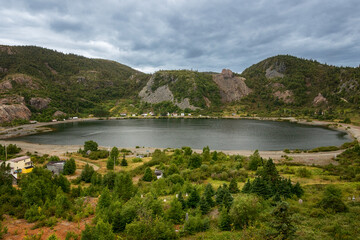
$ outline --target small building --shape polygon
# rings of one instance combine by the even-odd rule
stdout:
[[[31,172],[33,168],[33,164],[30,157],[28,156],[21,156],[23,157],[19,157],[6,161],[5,164],[10,166],[11,170],[10,169],[11,174],[23,173],[27,173]]]
[[[155,169],[155,172],[154,172],[158,180],[159,179],[163,177],[163,172],[161,170]]]
[[[137,115],[136,114],[132,114],[132,117],[136,117]]]
[[[181,113],[181,117],[184,117],[185,115],[185,113]]]
[[[127,115],[127,113],[121,113],[120,116],[122,117],[126,117]]]
[[[66,161],[53,161],[49,162],[46,166],[46,168],[52,172],[54,174],[59,175],[64,170],[64,166]]]
[[[144,117],[147,117],[149,115],[146,113],[140,114]]]

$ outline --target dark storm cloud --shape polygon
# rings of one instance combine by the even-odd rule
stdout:
[[[98,57],[112,59],[144,71],[153,71],[159,69],[173,69],[190,68],[202,71],[219,71],[225,67],[240,72],[245,68],[268,57],[280,54],[289,54],[305,58],[309,58],[336,65],[359,66],[360,43],[360,5],[357,0],[328,1],[322,0],[262,0],[256,1],[216,0],[171,0],[127,1],[107,0],[103,1],[87,0],[76,1],[30,0],[0,0],[0,33],[0,43],[16,45],[38,45],[66,52],[71,52],[91,57]]]

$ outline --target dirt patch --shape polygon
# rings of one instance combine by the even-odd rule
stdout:
[[[4,235],[4,239],[11,240],[23,240],[25,236],[37,235],[41,234],[41,240],[45,240],[54,233],[59,239],[65,239],[67,233],[72,232],[76,234],[81,235],[81,231],[85,229],[85,224],[91,224],[92,220],[94,216],[82,219],[78,222],[71,222],[63,220],[60,220],[55,226],[51,227],[45,227],[33,229],[36,223],[29,223],[23,219],[16,219],[9,216],[5,215],[5,219],[2,224],[8,228],[8,233]]]

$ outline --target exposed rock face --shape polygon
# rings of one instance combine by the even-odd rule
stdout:
[[[39,110],[46,109],[48,106],[51,100],[47,98],[47,99],[37,97],[35,98],[31,98],[30,101],[30,105],[36,109]]]
[[[0,71],[1,73],[5,73],[9,70],[6,68],[5,68],[0,67]]]
[[[4,92],[13,88],[13,84],[15,84],[26,87],[32,89],[39,89],[39,85],[33,81],[31,77],[21,74],[15,74],[17,75],[13,75],[6,77],[6,80],[0,83],[0,91],[3,92]]]
[[[292,103],[294,100],[293,96],[293,92],[289,90],[282,91],[284,92],[277,90],[279,91],[274,92],[273,95],[278,98],[282,100],[283,102],[288,103]]]
[[[316,106],[323,104],[327,104],[328,102],[326,98],[324,97],[323,96],[320,92],[314,99],[313,101],[313,105]]]
[[[284,77],[284,73],[286,69],[285,64],[281,62],[282,63],[276,63],[275,65],[271,66],[270,67],[266,69],[266,73],[265,74],[266,78],[270,79],[275,78],[280,78]]]
[[[6,122],[10,122],[17,119],[24,119],[29,120],[31,115],[31,113],[29,109],[23,104],[14,104],[12,105],[0,105],[0,121],[1,123]]]
[[[63,112],[61,111],[56,111],[53,115],[53,117],[58,117],[67,115]]]
[[[185,98],[180,102],[174,100],[174,96],[170,89],[169,89],[168,85],[165,85],[158,88],[153,92],[151,88],[154,83],[154,76],[150,78],[150,79],[144,88],[140,91],[139,96],[141,97],[143,101],[153,104],[159,103],[165,101],[170,101],[172,102],[180,108],[183,109],[188,108],[194,110],[198,109],[198,107],[193,106],[190,104],[190,100],[187,98]]]
[[[25,104],[24,97],[15,95],[13,96],[9,96],[5,98],[1,98],[0,101],[1,106],[3,104],[9,105],[14,104]]]
[[[227,69],[223,69],[221,74],[213,75],[213,79],[218,86],[220,90],[220,94],[222,99],[222,102],[230,102],[239,100],[252,92],[252,90],[246,86],[245,82],[245,78],[234,76],[233,72],[231,70]]]
[[[273,92],[273,96],[281,100],[285,103],[293,103],[294,101],[294,95],[292,91],[290,90],[286,90],[284,85],[280,83],[273,83],[269,86],[272,86]]]
[[[14,53],[11,47],[9,46],[0,46],[0,51],[3,52],[4,52],[10,55],[13,55]]]

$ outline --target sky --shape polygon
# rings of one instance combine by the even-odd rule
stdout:
[[[360,63],[360,0],[116,0],[0,0],[0,45],[33,45],[52,49],[66,53],[73,53],[88,57],[114,60],[144,72],[150,73],[162,69],[191,69],[201,71],[220,72],[224,67],[239,73],[251,65],[272,56],[286,54],[334,65],[358,67]]]

